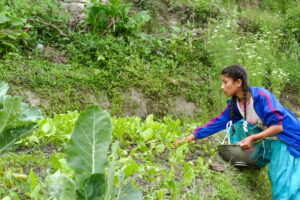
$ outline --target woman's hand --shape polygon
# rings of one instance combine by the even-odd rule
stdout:
[[[252,143],[254,140],[255,139],[251,136],[248,136],[248,137],[236,143],[240,145],[241,149],[247,149],[251,148]]]
[[[194,135],[195,134],[193,134],[189,136],[185,139],[181,140],[177,140],[173,145],[175,147],[179,145],[183,142],[185,141],[190,142],[196,139]]]

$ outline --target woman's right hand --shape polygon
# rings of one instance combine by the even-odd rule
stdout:
[[[189,136],[185,139],[181,140],[177,140],[174,144],[175,147],[179,145],[183,142],[185,141],[190,142],[196,139],[194,135],[195,134],[193,134]]]

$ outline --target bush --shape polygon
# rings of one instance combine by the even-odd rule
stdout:
[[[0,47],[0,57],[10,52],[18,52],[22,48],[26,47],[33,48],[35,47],[37,43],[52,43],[56,41],[61,41],[62,36],[66,36],[61,29],[66,30],[65,23],[68,16],[68,13],[61,14],[61,5],[58,0],[50,0],[46,1],[42,0],[7,0],[0,3]]]
[[[181,17],[181,21],[182,23],[186,23],[188,21],[194,22],[202,24],[206,24],[210,18],[216,18],[222,16],[222,12],[220,8],[215,4],[208,2],[209,1],[200,0],[194,1],[196,0],[192,0],[188,1],[184,1],[184,4],[179,1],[170,1],[170,6],[169,10],[172,12],[179,14]]]
[[[123,4],[123,0],[109,0],[109,4],[101,4],[98,0],[93,0],[86,5],[86,16],[87,14],[86,22],[90,29],[93,34],[99,33],[104,34],[111,31],[115,35],[125,35],[138,32],[143,24],[149,20],[150,18],[146,11],[142,11],[136,14],[136,12],[133,16],[129,16],[128,7],[132,4],[124,3]]]
[[[294,36],[297,41],[300,42],[300,8],[300,4],[297,5],[299,6],[296,6],[287,10],[286,17],[286,22],[284,26],[283,25],[283,30],[289,34],[289,35]]]

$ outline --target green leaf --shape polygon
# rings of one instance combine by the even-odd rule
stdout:
[[[157,195],[157,199],[159,200],[163,200],[163,190],[162,189],[158,191]]]
[[[49,118],[47,118],[43,120],[38,124],[40,128],[40,132],[41,130],[44,134],[45,135],[54,135],[56,131],[56,127],[54,126],[53,121]]]
[[[137,189],[130,183],[128,183],[128,184],[121,188],[121,196],[120,194],[119,200],[134,200],[132,199],[137,200],[142,199],[142,193]]]
[[[105,194],[106,188],[107,187],[106,182],[105,175],[103,174],[92,174],[91,176],[86,179],[84,184],[83,187],[78,190],[78,199],[92,199],[90,200],[102,199],[103,195]]]
[[[140,133],[141,137],[146,141],[150,140],[150,138],[151,140],[153,136],[153,132],[152,128],[149,128],[144,131]]]
[[[138,166],[136,163],[131,163],[131,164],[126,166],[123,170],[125,177],[127,177],[131,176],[133,172],[137,171],[139,167]]]
[[[148,11],[140,11],[135,17],[134,15],[134,19],[138,25],[142,25],[150,20],[150,15],[148,15]]]
[[[3,108],[0,112],[0,134],[2,134],[4,130],[11,121],[15,120],[16,116],[20,114],[22,110],[21,99],[18,97],[5,96],[3,101],[2,104],[3,104]]]
[[[8,129],[3,132],[0,135],[0,155],[6,151],[8,151],[14,144],[17,141],[28,134],[34,131],[34,124],[35,123],[31,122],[25,126],[14,128],[16,129]]]
[[[5,13],[0,13],[0,24],[3,23],[5,23],[9,21],[10,19],[7,17],[6,17]]]
[[[51,182],[52,182],[50,186],[50,192],[59,200],[75,200],[76,198],[76,194],[75,185],[74,181],[65,175],[61,175],[59,170],[56,173],[50,176]]]
[[[62,166],[60,162],[60,158],[61,159],[63,158],[63,154],[55,153],[51,155],[48,161],[50,165],[53,169],[58,170],[62,168]]]
[[[194,172],[192,168],[188,169],[188,171],[183,175],[182,180],[182,185],[183,187],[188,185],[191,184],[194,178]]]
[[[107,157],[108,149],[111,142],[111,129],[112,131],[111,119],[109,115],[106,111],[100,111],[98,106],[89,106],[85,111],[81,113],[76,122],[74,130],[72,134],[71,139],[67,145],[66,152],[67,157],[67,161],[70,166],[76,173],[81,174],[89,175],[94,174],[98,174],[104,173],[104,169],[106,168],[108,162]]]
[[[115,158],[116,150],[119,145],[118,141],[116,141],[113,146],[112,149],[112,161],[109,165],[107,176],[107,187],[105,199],[107,199],[107,200],[111,198],[113,190],[113,186],[114,172]]]
[[[23,20],[19,18],[16,18],[11,20],[11,25],[14,26],[18,26],[23,24],[25,22]]]
[[[38,119],[42,119],[42,115],[40,109],[36,108],[38,107],[32,106],[30,109],[27,104],[22,103],[22,112],[19,118],[19,120],[25,121],[29,121],[34,122]]]
[[[39,109],[35,107],[30,108],[25,104],[21,103],[20,97],[5,96],[7,89],[7,85],[2,83],[0,86],[0,93],[3,98],[0,98],[0,102],[3,108],[0,111],[0,154],[7,150],[17,141],[21,139],[26,135],[34,130],[35,126],[35,122],[38,118],[42,118],[41,113]]]
[[[0,85],[0,98],[2,98],[6,93],[8,89],[8,85],[4,82],[1,82]]]
[[[29,181],[28,179],[30,186],[30,192],[33,192],[38,185],[37,177],[36,176],[32,169],[31,168],[29,175]]]

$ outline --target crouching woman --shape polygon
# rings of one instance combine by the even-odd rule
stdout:
[[[188,142],[197,139],[204,138],[225,129],[229,125],[233,124],[233,133],[240,125],[240,132],[236,134],[237,136],[230,135],[230,140],[235,141],[237,137],[242,139],[236,143],[243,149],[249,149],[253,142],[263,139],[268,139],[269,147],[268,154],[263,161],[256,164],[262,167],[269,163],[268,175],[272,186],[272,194],[273,200],[300,200],[300,123],[296,116],[278,102],[272,93],[263,88],[257,87],[249,87],[247,81],[247,74],[243,67],[239,65],[232,65],[222,69],[221,76],[222,83],[221,87],[225,95],[232,98],[228,101],[228,105],[219,116],[215,117],[203,126],[197,128],[191,135],[186,138]],[[248,127],[259,127],[259,131],[254,134],[248,134]],[[184,140],[178,140],[175,144],[179,144]],[[240,136],[247,133],[245,138],[243,139]]]

